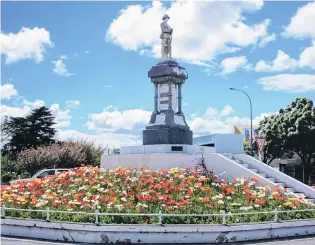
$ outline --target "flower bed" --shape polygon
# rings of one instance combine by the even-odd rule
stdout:
[[[102,213],[158,213],[161,209],[162,213],[175,214],[215,214],[224,212],[229,213],[236,213],[253,212],[251,215],[227,216],[227,223],[236,223],[270,221],[274,220],[274,214],[254,214],[254,212],[272,211],[276,208],[280,210],[289,210],[310,209],[314,207],[302,198],[294,198],[284,194],[285,190],[278,186],[272,190],[268,186],[262,187],[258,186],[259,179],[252,179],[248,181],[244,179],[237,179],[231,182],[225,180],[219,181],[215,175],[208,174],[204,176],[200,170],[174,169],[159,171],[152,171],[144,169],[118,169],[112,170],[100,169],[96,167],[88,166],[77,168],[70,172],[59,173],[58,175],[35,180],[30,182],[20,182],[7,186],[2,186],[1,201],[7,207],[30,209],[43,209],[93,212],[97,209]],[[100,216],[100,223],[140,223],[158,223],[158,217],[154,216]],[[163,218],[163,223],[181,224],[204,223],[222,223],[222,217],[168,217]],[[50,219],[55,220],[82,222],[95,222],[95,215],[52,213]],[[7,210],[7,215],[14,217],[45,219],[45,213],[35,212],[26,212]],[[301,213],[279,213],[279,219],[315,218],[314,210]]]

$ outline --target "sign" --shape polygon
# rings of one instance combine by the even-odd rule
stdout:
[[[257,136],[255,137],[258,148],[259,155],[262,155],[263,151],[265,146],[266,138],[262,136]]]
[[[245,142],[245,144],[250,144],[251,139],[250,128],[244,128]],[[253,133],[252,131],[254,138],[252,139],[256,139],[255,138],[258,134],[258,129],[253,129]]]

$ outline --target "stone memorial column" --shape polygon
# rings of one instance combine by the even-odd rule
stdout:
[[[182,84],[178,84],[178,113],[180,113],[181,115],[182,111]]]
[[[158,108],[158,83],[154,83],[155,89],[154,104],[154,111],[157,115],[159,111]]]

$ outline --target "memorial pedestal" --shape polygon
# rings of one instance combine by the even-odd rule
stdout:
[[[183,144],[192,145],[192,140],[193,134],[186,122],[184,114],[182,111],[182,86],[188,77],[186,70],[173,60],[164,60],[152,67],[148,74],[155,88],[154,99],[154,109],[149,123],[143,133],[143,145],[174,144]]]

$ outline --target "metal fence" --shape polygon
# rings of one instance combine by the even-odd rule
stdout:
[[[221,222],[222,226],[227,224],[227,218],[230,217],[244,215],[250,215],[269,214],[273,215],[273,220],[268,222],[279,222],[279,214],[290,213],[299,213],[314,212],[313,218],[315,218],[315,209],[291,210],[279,210],[278,211],[276,207],[273,211],[255,212],[233,213],[227,213],[224,211],[219,214],[177,214],[163,213],[160,211],[157,213],[102,213],[98,211],[100,210],[95,210],[95,212],[87,212],[69,211],[51,210],[48,208],[44,210],[31,209],[9,208],[2,206],[1,209],[1,217],[4,218],[6,217],[6,210],[18,211],[25,212],[37,212],[46,213],[46,221],[50,223],[50,214],[54,213],[75,214],[87,215],[91,215],[95,216],[95,224],[100,225],[99,221],[101,216],[153,216],[158,217],[158,223],[155,224],[163,225],[163,218],[168,217],[205,217],[203,218],[212,217],[220,217],[222,221]],[[295,220],[304,220],[302,219],[289,219],[290,221]],[[252,223],[258,223],[256,222],[249,222]]]

